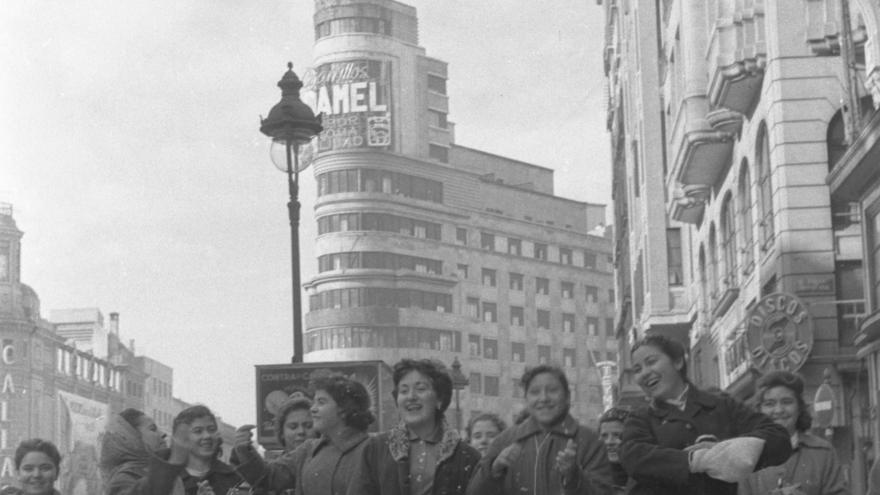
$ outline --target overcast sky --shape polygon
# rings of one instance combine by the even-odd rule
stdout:
[[[187,401],[205,403],[232,424],[253,423],[255,414],[254,365],[288,362],[291,355],[290,253],[286,179],[270,162],[266,138],[258,132],[259,119],[281,98],[276,83],[291,60],[300,76],[311,62],[314,3],[303,0],[53,0],[5,0],[0,28],[0,201],[13,203],[22,238],[22,280],[39,294],[45,319],[54,308],[97,307],[105,314],[119,312],[122,339],[135,339],[137,350],[175,368],[174,394]],[[450,120],[456,123],[456,143],[555,169],[556,194],[567,198],[610,205],[610,153],[605,124],[602,64],[603,7],[584,0],[417,0],[421,44],[430,56],[449,63]],[[315,275],[314,177],[309,169],[301,179],[303,282]]]

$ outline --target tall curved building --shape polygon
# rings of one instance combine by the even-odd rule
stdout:
[[[318,275],[306,284],[309,300],[304,341],[306,362],[384,359],[389,365],[404,357],[432,357],[450,365],[457,356],[469,383],[460,396],[463,419],[478,411],[496,411],[509,420],[522,406],[522,391],[517,382],[527,366],[547,362],[564,366],[573,387],[573,413],[588,424],[603,411],[603,390],[596,363],[616,360],[613,326],[611,243],[601,227],[605,206],[553,196],[553,170],[454,144],[446,91],[447,63],[428,57],[418,43],[416,9],[390,0],[316,0],[314,69],[304,76],[304,96],[316,112],[323,112],[325,130],[307,151],[317,179]]]

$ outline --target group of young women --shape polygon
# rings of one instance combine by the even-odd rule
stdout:
[[[521,379],[527,412],[509,429],[495,414],[478,415],[469,422],[466,441],[444,418],[454,390],[450,376],[439,362],[403,359],[393,368],[394,395],[401,422],[388,431],[368,436],[367,429],[374,420],[367,391],[358,381],[331,375],[313,380],[311,401],[298,397],[283,406],[277,420],[277,434],[287,453],[272,462],[265,462],[252,445],[251,425],[237,430],[234,445],[235,468],[218,461],[219,440],[214,416],[201,405],[177,417],[169,448],[151,418],[131,409],[110,420],[103,438],[101,469],[110,494],[226,495],[245,485],[248,493],[314,495],[516,495],[583,494],[808,495],[848,493],[845,477],[829,443],[809,433],[810,418],[803,396],[803,381],[796,373],[772,372],[759,380],[752,408],[724,394],[700,390],[688,381],[684,346],[661,336],[648,336],[632,348],[633,373],[649,404],[632,412],[610,410],[600,420],[599,435],[570,416],[569,381],[560,368],[543,365],[529,369]],[[33,439],[22,443],[14,459],[23,487],[17,493],[52,495],[61,457],[53,444]]]

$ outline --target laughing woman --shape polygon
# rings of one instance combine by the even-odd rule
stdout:
[[[635,483],[629,494],[731,495],[737,492],[736,484],[757,469],[782,464],[792,454],[788,432],[769,418],[724,395],[714,395],[698,389],[688,381],[685,353],[682,345],[661,335],[650,335],[634,345],[631,352],[635,380],[650,399],[650,405],[632,413],[625,423],[620,454],[622,464]]]
[[[460,438],[458,432],[447,424],[443,415],[451,401],[452,381],[442,364],[434,361],[405,359],[395,364],[393,371],[393,394],[402,422],[388,431],[367,440],[352,481],[348,487],[347,495],[463,495],[480,457],[479,453]]]
[[[468,495],[502,495],[588,494],[595,495],[610,493],[612,485],[611,470],[602,442],[594,431],[580,424],[569,414],[570,396],[568,381],[563,371],[557,367],[542,365],[526,371],[521,380],[529,416],[525,421],[506,430],[494,440],[479,465],[479,469],[468,489]]]
[[[21,488],[15,488],[2,492],[14,495],[60,495],[58,491],[54,489],[54,484],[58,477],[60,468],[61,456],[55,445],[50,442],[40,439],[23,440],[17,447],[14,457],[14,462]]]
[[[791,437],[794,453],[788,461],[782,465],[767,468],[753,474],[739,485],[739,494],[744,495],[760,495],[768,493],[777,488],[788,488],[791,492],[806,495],[845,495],[849,493],[841,466],[830,443],[809,433],[812,421],[803,398],[804,383],[799,375],[784,371],[776,371],[766,375],[758,381],[756,399],[757,409],[785,428]]]

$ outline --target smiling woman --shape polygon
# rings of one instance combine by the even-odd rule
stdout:
[[[649,335],[632,347],[632,362],[635,379],[650,401],[650,405],[633,412],[625,423],[619,455],[625,470],[636,483],[630,490],[631,495],[657,494],[716,495],[734,495],[737,490],[736,482],[741,481],[754,470],[783,463],[792,452],[787,431],[764,415],[750,409],[726,395],[714,395],[696,388],[688,380],[684,346],[661,335]]]
[[[452,379],[442,364],[436,361],[405,359],[395,364],[393,371],[393,393],[402,422],[390,430],[369,439],[363,451],[352,482],[348,488],[347,495],[408,495],[412,493],[441,493],[451,495],[463,495],[481,454],[460,438],[458,432],[450,427],[443,416],[452,397]]]
[[[54,484],[58,477],[61,459],[61,455],[55,445],[50,442],[39,439],[32,439],[21,442],[16,450],[14,460],[19,483],[21,487],[9,492],[3,491],[12,495],[56,495],[60,494],[54,488]]]

